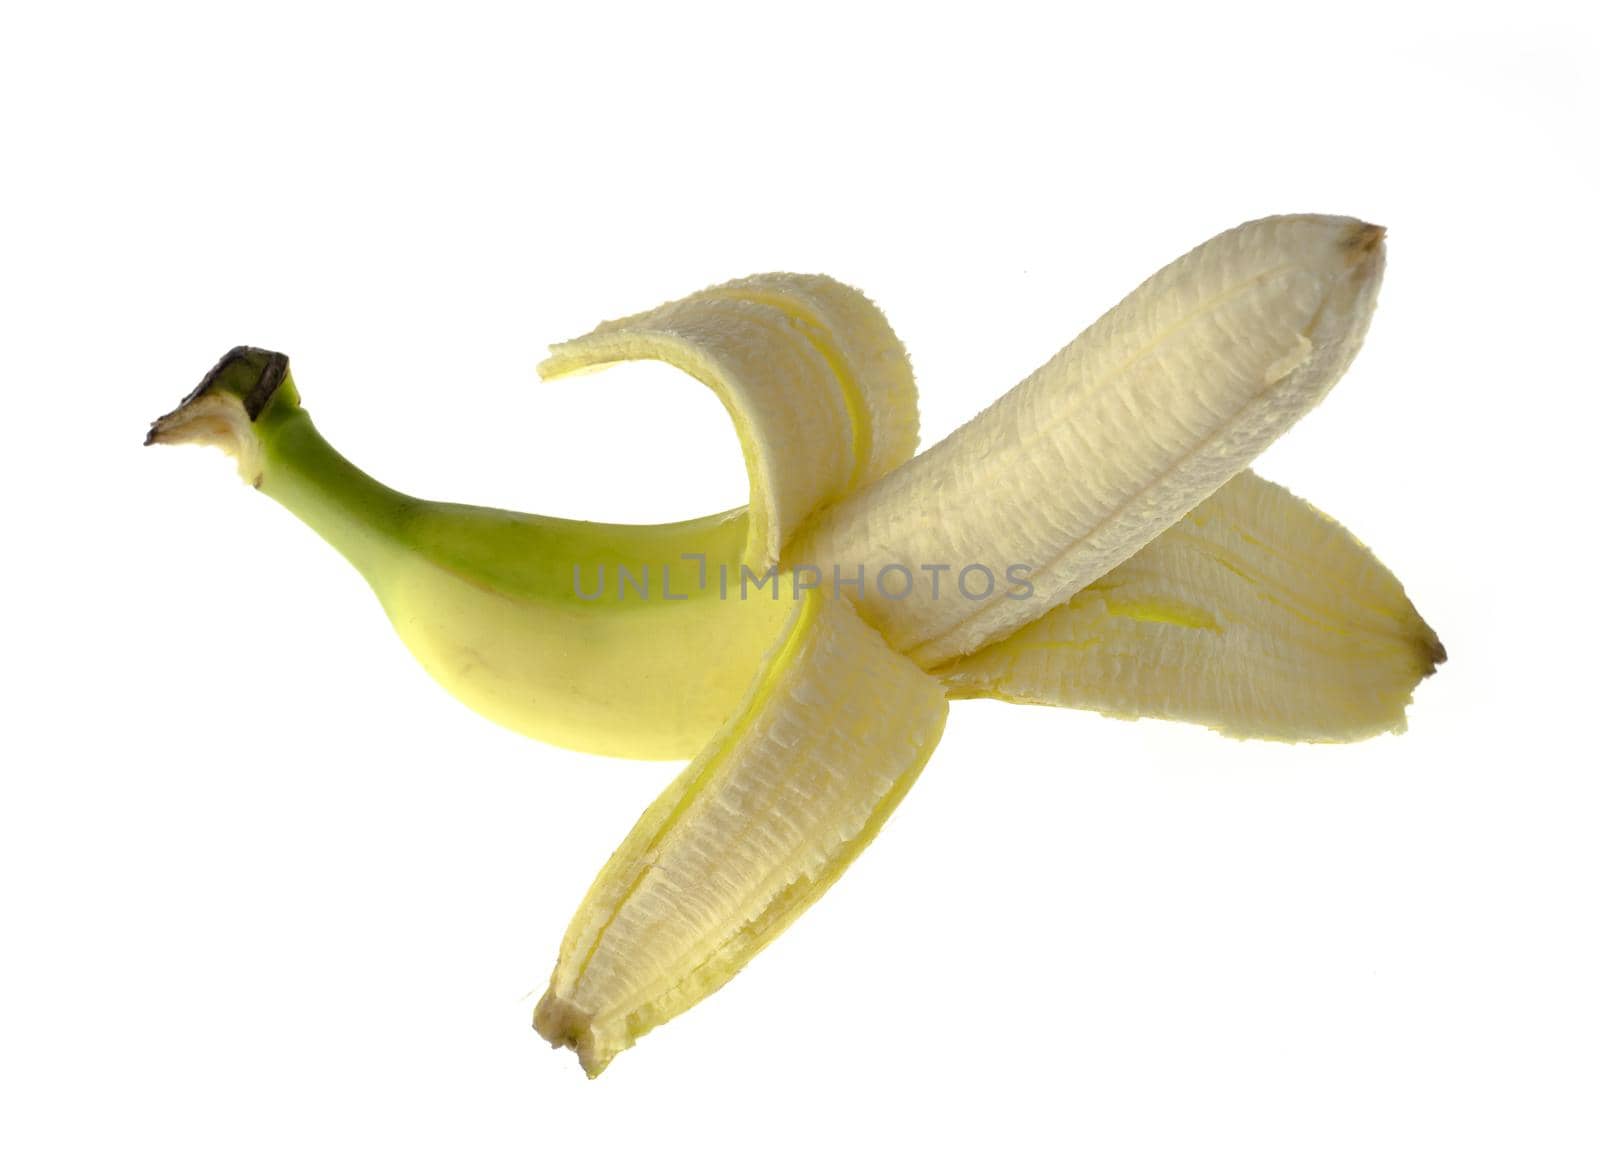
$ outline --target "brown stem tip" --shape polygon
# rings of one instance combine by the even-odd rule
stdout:
[[[1382,244],[1386,235],[1386,229],[1382,226],[1358,222],[1342,240],[1343,248],[1351,254],[1352,260],[1358,261],[1376,251]]]
[[[287,377],[289,360],[283,353],[241,345],[233,348],[221,358],[174,410],[153,422],[143,443],[147,445],[173,440],[168,435],[174,428],[185,423],[190,412],[206,397],[225,392],[237,399],[249,421],[255,421]]]

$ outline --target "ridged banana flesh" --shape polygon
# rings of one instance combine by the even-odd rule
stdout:
[[[570,1046],[591,1078],[641,1035],[714,992],[824,892],[873,837],[912,784],[941,735],[948,705],[940,685],[859,620],[849,603],[812,591],[796,604],[784,635],[760,669],[739,711],[640,819],[596,880],[570,925],[548,991],[536,1009],[535,1028],[553,1044]]]
[[[1046,612],[1129,557],[1213,492],[1320,401],[1355,356],[1367,328],[1383,267],[1382,230],[1349,217],[1289,216],[1251,222],[1220,235],[1163,269],[977,418],[888,476],[836,504],[796,544],[797,555],[829,572],[834,565],[875,574],[900,565],[919,580],[909,597],[900,585],[868,582],[859,597],[862,614],[898,649],[930,668],[998,640]],[[924,567],[981,564],[1002,575],[1025,566],[1032,596],[934,597]]]
[[[1402,729],[1414,686],[1446,658],[1443,647],[1407,597],[1399,581],[1345,528],[1287,491],[1246,470],[1140,552],[1054,610],[1008,637],[936,670],[952,697],[990,696],[1010,701],[1084,708],[1119,717],[1151,717],[1197,723],[1234,737],[1323,742],[1351,741]]]

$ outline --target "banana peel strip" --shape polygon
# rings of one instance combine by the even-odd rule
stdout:
[[[572,1047],[591,1078],[644,1033],[689,1008],[721,986],[826,891],[873,837],[910,787],[941,736],[947,710],[944,688],[859,619],[849,602],[812,591],[801,595],[781,637],[764,661],[741,707],[703,751],[648,809],[598,876],[567,931],[548,991],[537,1008],[534,1027],[554,1045]]]
[[[832,279],[816,275],[766,274],[729,282],[639,314],[604,323],[585,336],[553,346],[538,372],[547,380],[627,360],[662,360],[709,386],[731,415],[750,481],[749,536],[743,562],[759,572],[778,564],[784,544],[813,512],[902,464],[914,454],[918,435],[916,393],[908,357],[881,313],[863,294]]]
[[[1205,725],[1230,737],[1339,743],[1404,729],[1413,690],[1445,657],[1444,649],[1395,578],[1350,531],[1286,490],[1246,470],[1129,560],[1019,632],[936,670],[953,698],[989,696],[1010,701],[1089,709],[1117,717],[1153,717]]]

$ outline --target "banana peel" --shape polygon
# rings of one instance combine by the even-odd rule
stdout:
[[[704,382],[724,403],[742,447],[751,493],[748,507],[664,527],[599,524],[419,500],[382,486],[338,455],[311,423],[282,355],[242,347],[231,352],[178,408],[152,425],[150,443],[206,443],[233,453],[246,480],[305,520],[362,572],[412,653],[455,696],[489,718],[549,743],[635,758],[694,759],[647,811],[604,868],[571,923],[534,1025],[553,1045],[571,1047],[592,1077],[643,1034],[715,991],[822,894],[880,829],[937,744],[950,699],[980,696],[1195,722],[1239,738],[1344,742],[1402,728],[1413,688],[1445,655],[1392,574],[1338,523],[1246,469],[1255,455],[1320,401],[1360,349],[1383,273],[1383,230],[1347,217],[1293,216],[1250,222],[1213,239],[1158,273],[983,414],[918,457],[915,385],[903,346],[866,296],[827,277],[775,273],[733,281],[610,323],[553,349],[540,374],[561,380],[627,359],[662,359]]]
[[[800,596],[771,655],[762,663],[740,708],[640,820],[599,875],[567,933],[550,987],[535,1012],[535,1026],[546,1039],[573,1048],[591,1078],[642,1034],[714,992],[826,890],[876,833],[915,780],[942,733],[948,707],[942,686],[861,621],[849,602],[810,589]]]
[[[1344,527],[1281,487],[1245,470],[1118,568],[1015,633],[934,670],[951,698],[993,697],[1016,703],[1071,706],[1123,718],[1150,717],[1200,724],[1233,738],[1345,743],[1405,728],[1405,712],[1415,686],[1445,660],[1445,650],[1392,574]]]

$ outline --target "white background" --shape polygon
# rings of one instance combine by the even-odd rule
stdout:
[[[1090,1151],[1595,1151],[1600,1144],[1600,776],[1594,759],[1595,28],[1579,6],[1438,7],[1426,16],[1345,4],[1244,10],[1087,7],[648,6],[28,5],[0,17],[0,329],[6,374],[5,752],[0,808],[0,1146],[10,1151],[819,1150],[986,1145]],[[413,666],[354,572],[212,453],[140,448],[144,428],[239,341],[287,350],[320,427],[354,461],[411,493],[571,515],[661,521],[740,503],[744,484],[734,437],[710,393],[663,368],[633,367],[555,388],[534,381],[544,344],[718,280],[772,268],[827,271],[873,294],[914,355],[928,445],[990,402],[1155,268],[1239,220],[1292,210],[1354,214],[1389,226],[1389,273],[1366,351],[1332,397],[1258,465],[1348,524],[1398,573],[1452,656],[1418,694],[1409,733],[1336,749],[1233,743],[1192,727],[959,702],[935,760],[875,845],[824,900],[723,992],[629,1051],[595,1084],[528,1029],[562,932],[591,876],[674,768],[566,754],[502,732],[454,703]]]

